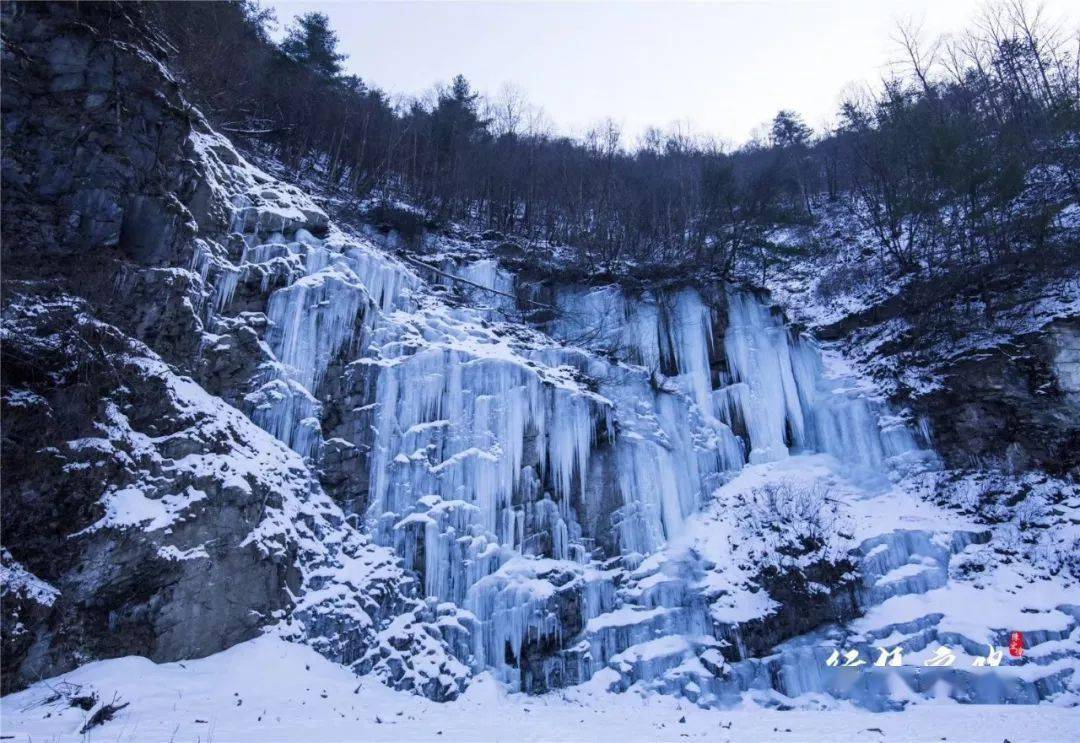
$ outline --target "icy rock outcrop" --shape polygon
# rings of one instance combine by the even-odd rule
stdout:
[[[384,630],[377,634],[372,648],[353,667],[359,674],[374,673],[391,687],[420,694],[436,701],[452,700],[465,690],[471,674],[469,667],[460,661],[459,657],[469,657],[469,639],[475,628],[471,615],[452,604],[429,600],[425,603],[417,603],[413,609],[398,613]]]
[[[474,635],[474,660],[480,668],[491,668],[498,677],[528,691],[543,691],[578,681],[582,677],[567,677],[563,668],[551,658],[567,639],[578,635],[589,620],[609,610],[615,605],[615,592],[610,576],[594,569],[557,560],[531,560],[518,557],[510,560],[493,573],[476,582],[470,589],[466,604],[476,618],[479,626]]]
[[[978,349],[951,359],[941,373],[947,384],[915,399],[914,406],[932,424],[934,443],[951,463],[960,467],[994,462],[1011,471],[1038,469],[1063,476],[1075,472],[1080,456],[1080,400],[1077,383],[1076,360],[1080,343],[1080,319],[1066,318],[1049,323],[1041,331],[1023,334],[997,350]]]
[[[287,613],[298,628],[285,634],[308,641],[340,662],[353,663],[384,641],[381,634],[394,617],[424,606],[394,553],[371,543],[348,524],[299,457],[221,400],[209,396],[190,379],[177,376],[147,348],[94,319],[83,301],[64,296],[45,301],[33,294],[7,301],[3,326],[4,347],[19,360],[6,362],[3,399],[6,435],[3,469],[21,488],[4,492],[5,543],[18,547],[23,565],[5,563],[5,676],[7,688],[70,669],[79,658],[142,654],[159,661],[201,657],[251,637]],[[466,676],[437,632],[408,661],[411,683],[440,698],[453,698]],[[426,667],[411,668],[422,658]]]
[[[165,660],[205,655],[252,636],[274,613],[289,606],[289,592],[301,589],[303,565],[325,550],[322,531],[332,531],[330,505],[299,460],[234,409],[209,396],[188,378],[178,377],[149,350],[93,318],[82,301],[60,295],[47,302],[33,295],[8,298],[4,313],[4,344],[14,358],[4,363],[5,476],[20,487],[4,490],[4,538],[28,568],[60,592],[50,607],[49,620],[34,627],[34,642],[23,655],[5,659],[18,669],[4,680],[14,684],[70,668],[81,653],[103,657],[134,653]]]
[[[860,545],[862,582],[858,600],[868,617],[846,624],[837,624],[778,645],[770,655],[733,663],[722,683],[712,685],[710,692],[719,700],[735,701],[749,691],[768,704],[780,704],[806,694],[849,700],[874,710],[901,709],[912,701],[929,696],[946,697],[965,703],[1034,703],[1071,690],[1078,664],[1075,655],[1080,632],[1074,608],[1064,604],[1051,611],[1027,611],[1027,622],[1056,626],[1055,631],[1026,631],[1024,640],[1030,649],[1023,663],[1007,663],[993,670],[975,665],[974,660],[1008,644],[1007,619],[990,636],[981,636],[972,624],[947,622],[950,599],[943,591],[938,597],[940,611],[925,612],[934,602],[903,602],[944,587],[952,560],[969,546],[985,543],[990,534],[967,532],[939,533],[899,530],[867,540]],[[865,664],[857,668],[830,667],[826,661],[836,651],[858,651]],[[947,647],[960,658],[947,667],[927,667],[922,664],[938,647]],[[903,622],[904,610],[869,611],[893,605],[919,607]],[[907,660],[881,662],[884,649]],[[967,591],[969,599],[979,599],[975,593]]]
[[[31,573],[22,565],[16,561],[5,547],[0,552],[0,599],[3,605],[0,639],[3,648],[2,671],[6,678],[18,674],[21,662],[31,650],[37,635],[36,629],[47,621],[59,594],[57,589]],[[4,402],[17,400],[20,395],[8,395]],[[23,398],[30,393],[22,392]]]
[[[228,141],[209,130],[156,57],[144,50],[140,16],[108,3],[89,8],[49,5],[4,7],[4,342],[3,653],[5,690],[92,659],[132,654],[172,660],[213,653],[285,620],[294,638],[314,642],[330,657],[353,664],[369,651],[392,618],[423,604],[395,554],[364,539],[325,495],[311,467],[235,409],[241,408],[300,451],[319,444],[318,402],[298,385],[267,342],[266,290],[291,283],[308,271],[294,260],[262,288],[238,267],[249,242],[275,242],[283,229],[305,248],[327,232],[328,217],[304,193],[247,165]],[[427,671],[446,677],[429,655],[411,679],[433,690]],[[51,602],[41,602],[28,575],[58,591]],[[282,398],[275,380],[297,395],[284,416],[276,412]],[[450,646],[435,639],[424,648],[451,660]],[[378,564],[381,581],[356,566]],[[251,221],[248,238],[230,231]],[[444,698],[461,685],[451,678]]]
[[[864,541],[858,549],[862,588],[858,592],[859,609],[868,613],[865,619],[836,623],[778,644],[757,658],[744,656],[743,626],[722,627],[701,634],[684,624],[670,627],[672,610],[688,606],[684,597],[676,598],[668,608],[648,610],[641,606],[625,606],[590,622],[591,629],[616,627],[621,635],[617,653],[607,653],[604,664],[591,671],[595,684],[617,691],[635,686],[681,696],[701,706],[736,704],[748,694],[762,704],[787,707],[799,698],[847,700],[873,710],[899,709],[922,698],[946,696],[964,703],[1034,703],[1060,695],[1067,700],[1074,691],[1080,635],[1076,607],[1066,604],[1049,611],[1026,610],[1027,622],[1048,627],[1024,633],[1028,647],[1023,664],[1009,663],[993,669],[973,663],[996,646],[1000,651],[1008,641],[1008,621],[1019,627],[1022,620],[1002,620],[1000,628],[983,637],[972,625],[947,621],[946,611],[925,613],[921,595],[940,589],[939,606],[947,610],[950,599],[943,586],[952,561],[969,547],[985,542],[990,534],[966,532],[940,533],[899,530]],[[858,651],[864,664],[857,668],[831,667],[827,662],[834,651]],[[947,646],[959,657],[951,667],[923,667],[933,650]],[[904,660],[875,666],[884,648]],[[890,608],[890,602],[900,602],[907,609]],[[976,593],[968,591],[968,599],[981,599]]]
[[[328,464],[341,504],[368,523],[377,544],[392,547],[421,579],[421,592],[430,602],[467,607],[476,619],[470,648],[444,638],[473,669],[493,668],[504,679],[534,691],[585,680],[627,648],[669,633],[704,638],[691,644],[720,667],[726,632],[709,617],[706,598],[684,588],[664,606],[650,605],[657,622],[636,627],[592,621],[616,609],[614,573],[579,581],[563,578],[593,561],[614,558],[632,568],[676,537],[715,486],[750,460],[785,458],[789,451],[830,450],[860,474],[882,478],[887,464],[918,451],[903,424],[879,425],[881,405],[827,377],[815,347],[791,336],[784,323],[750,295],[731,290],[712,303],[690,288],[634,299],[615,287],[565,290],[550,337],[515,322],[514,278],[490,260],[460,264],[445,259],[433,277],[470,300],[470,308],[448,302],[412,270],[383,255],[363,238],[334,232],[321,239],[286,224],[283,232],[260,228],[260,218],[246,216],[234,224],[244,231],[240,275],[284,258],[290,268],[260,287],[268,291],[265,361],[244,399],[254,420],[307,457]],[[548,560],[564,566],[530,578],[527,590],[500,582],[507,565],[528,572]],[[383,647],[380,657],[395,666],[383,676],[406,680],[397,660],[406,654]],[[777,640],[791,634],[791,628],[768,634]],[[330,422],[323,440],[319,417]]]
[[[284,626],[275,628],[286,638],[309,644],[325,656],[350,667],[360,674],[374,673],[392,687],[412,691],[438,701],[452,700],[465,688],[470,671],[458,658],[468,656],[472,616],[454,605],[419,599],[415,578],[402,568],[400,559],[388,548],[371,543],[366,537],[350,529],[342,529],[342,540],[329,558],[309,570],[303,589]]]

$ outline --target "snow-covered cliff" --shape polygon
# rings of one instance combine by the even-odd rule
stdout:
[[[652,689],[708,707],[731,705],[746,695],[771,706],[845,699],[878,711],[944,695],[963,702],[1073,702],[1079,658],[1076,485],[1036,473],[1005,477],[944,469],[927,418],[894,406],[837,351],[794,329],[765,293],[746,287],[663,283],[635,293],[619,285],[545,278],[495,256],[492,241],[429,234],[418,253],[370,225],[337,223],[304,190],[256,167],[186,105],[163,67],[145,51],[52,21],[13,27],[12,38],[27,67],[4,92],[22,114],[10,122],[4,160],[14,171],[4,209],[42,243],[4,247],[17,279],[4,280],[4,666],[6,691],[100,658],[134,654],[165,662],[205,656],[264,633],[310,646],[329,659],[436,700],[455,699],[481,672],[532,694],[584,683],[603,690]],[[49,132],[37,127],[57,88],[86,105],[63,107],[62,128],[89,132],[65,170],[50,170]],[[1017,630],[1028,639],[1026,658],[990,668],[973,663]],[[89,103],[102,90],[124,101],[124,128]],[[838,669],[826,663],[835,650],[860,650],[867,667]],[[904,651],[904,667],[873,666],[879,647]],[[951,668],[923,665],[943,645],[957,653]],[[996,491],[1012,493],[989,519],[981,500]],[[1067,353],[1055,375],[1075,387]]]

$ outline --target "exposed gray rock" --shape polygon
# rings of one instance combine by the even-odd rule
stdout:
[[[1015,471],[1038,469],[1057,474],[1080,473],[1080,398],[1076,360],[1080,320],[1073,319],[1054,322],[1042,332],[1027,334],[993,349],[970,354],[945,367],[943,388],[915,400],[914,407],[931,421],[935,446],[957,467],[995,463]]]
[[[3,109],[5,113],[4,176],[5,206],[9,210],[4,228],[7,261],[44,255],[83,256],[96,249],[115,248],[139,263],[161,265],[174,259],[181,241],[190,236],[190,213],[172,193],[186,193],[193,181],[186,141],[195,116],[178,93],[178,86],[152,56],[84,22],[76,6],[50,5],[41,8],[12,4],[5,8]],[[93,11],[103,20],[119,9],[105,5]]]
[[[26,627],[35,637],[27,648],[5,648],[5,689],[70,669],[83,659],[137,653],[160,661],[203,656],[250,637],[278,611],[288,607],[301,585],[299,526],[287,529],[275,521],[286,511],[321,495],[317,484],[296,457],[237,412],[174,373],[149,350],[91,317],[84,302],[59,293],[47,299],[36,293],[7,299],[2,334],[7,355],[4,382],[4,542],[16,560],[60,591],[45,620]]]

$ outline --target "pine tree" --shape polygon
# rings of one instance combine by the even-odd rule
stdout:
[[[296,18],[281,46],[282,51],[296,61],[313,69],[325,77],[336,78],[343,71],[342,63],[348,56],[337,51],[338,39],[337,33],[331,29],[328,16],[320,12],[310,12]]]
[[[807,144],[812,135],[812,130],[803,121],[798,113],[787,110],[781,110],[775,115],[771,128],[771,137],[773,144],[779,147],[785,147]]]
[[[473,91],[471,86],[463,75],[457,74],[449,86],[440,91],[437,105],[433,113],[438,127],[440,123],[449,132],[451,137],[468,140],[488,123],[479,115],[479,94]]]

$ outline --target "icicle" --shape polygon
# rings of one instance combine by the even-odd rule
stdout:
[[[215,290],[213,306],[215,312],[221,312],[231,303],[237,288],[240,276],[240,269],[230,268],[223,270],[217,279]]]
[[[592,414],[588,401],[580,396],[561,395],[555,394],[555,407],[549,429],[548,451],[557,498],[565,516],[569,515],[567,510],[574,493],[573,484],[576,473],[579,485],[578,492],[583,499],[588,460],[594,428]]]
[[[297,252],[303,252],[305,255],[305,270],[308,275],[318,273],[330,265],[334,256],[327,250],[319,246],[313,247],[300,248],[301,243],[296,243],[298,248]]]
[[[358,277],[380,309],[385,312],[394,308],[403,291],[415,289],[419,282],[415,275],[384,257],[368,250],[356,246],[345,251],[345,258],[353,271]]]
[[[712,341],[711,313],[696,291],[687,288],[676,295],[670,321],[669,342],[679,373],[687,379],[687,385],[704,418],[711,421],[716,417],[713,408],[710,361],[710,349]]]
[[[751,462],[764,462],[788,456],[788,445],[801,441],[804,430],[804,418],[791,360],[792,350],[786,327],[770,315],[768,309],[749,294],[732,292],[728,301],[729,322],[724,341],[728,364],[735,384],[742,383],[746,386],[736,396],[749,435]],[[789,428],[793,433],[793,442],[788,439]]]
[[[202,240],[196,240],[189,268],[193,271],[198,274],[202,282],[206,282],[210,269],[213,264],[213,257],[211,251]]]
[[[321,405],[302,385],[286,378],[280,369],[270,370],[267,380],[255,391],[245,396],[245,402],[251,411],[251,418],[259,426],[276,437],[302,456],[311,456],[321,437],[319,420],[321,415]]]
[[[883,475],[886,459],[916,449],[914,438],[905,424],[887,422],[881,406],[866,398],[841,378],[829,379],[825,374],[819,350],[809,341],[791,338],[785,325],[749,293],[733,292],[729,294],[729,324],[725,337],[725,351],[734,382],[716,397],[721,418],[730,425],[741,424],[746,429],[751,445],[750,462],[760,462],[785,457],[789,447],[828,453],[871,474]]]
[[[266,315],[272,324],[267,338],[278,359],[292,369],[296,379],[309,390],[315,389],[332,360],[344,347],[356,340],[357,322],[364,317],[369,300],[363,286],[355,282],[355,278],[331,268],[301,279],[289,286],[272,293]]]

